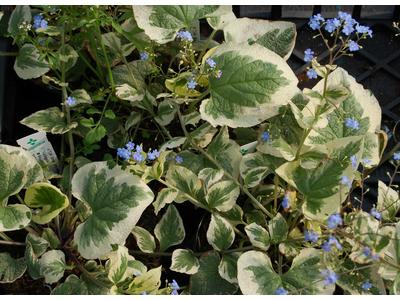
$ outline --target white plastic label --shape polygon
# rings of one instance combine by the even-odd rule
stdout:
[[[51,144],[48,140],[45,131],[41,131],[17,140],[18,145],[27,150],[39,161],[42,160],[47,164],[51,164],[59,161],[55,152]],[[54,172],[58,174],[59,170],[58,164],[53,164],[48,167]]]

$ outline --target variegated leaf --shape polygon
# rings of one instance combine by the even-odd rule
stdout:
[[[191,275],[196,274],[200,266],[198,259],[194,256],[191,250],[180,249],[176,249],[172,254],[172,261],[170,269],[173,271],[187,274]]]
[[[153,253],[155,249],[155,241],[153,236],[145,229],[141,227],[137,226],[135,226],[132,230],[132,234],[135,236],[137,244],[141,251],[148,253]]]
[[[22,276],[27,268],[27,266],[24,259],[23,258],[16,260],[15,260],[11,257],[9,253],[0,253],[0,283],[11,283],[13,282]]]
[[[171,246],[180,244],[184,240],[185,236],[185,231],[183,223],[178,211],[175,206],[171,204],[163,216],[160,222],[156,225],[154,229],[154,233],[160,243],[160,251],[162,252]]]
[[[219,211],[227,211],[231,209],[235,204],[238,197],[240,193],[239,187],[235,185],[232,181],[219,181],[211,186],[208,190],[207,195],[206,193],[205,200],[207,201],[209,209],[215,209]]]
[[[285,240],[287,237],[289,228],[285,219],[280,213],[276,213],[278,214],[269,222],[268,228],[271,235],[271,239],[275,241],[275,242],[279,242]]]
[[[159,268],[154,268],[150,270],[146,273],[140,276],[135,277],[131,284],[129,286],[128,291],[133,294],[139,295],[143,292],[146,292],[148,296],[149,295],[156,295],[157,292],[161,284],[161,272],[162,266],[157,267]]]
[[[47,73],[50,69],[49,63],[45,60],[39,61],[40,54],[36,47],[29,43],[25,43],[19,51],[19,52],[14,64],[14,69],[18,76],[23,79],[30,79],[37,78]]]
[[[230,225],[228,221],[216,214],[212,214],[211,221],[208,228],[207,233],[207,240],[210,245],[215,249],[219,251],[224,251],[228,249],[232,244],[234,240],[235,236],[234,231],[232,225]]]
[[[127,271],[128,267],[128,258],[129,256],[128,249],[124,246],[119,245],[117,250],[113,251],[112,251],[104,256],[104,258],[109,258],[109,269],[108,276],[109,280],[115,284],[116,284],[122,281],[126,278],[128,277]]]
[[[269,249],[270,245],[270,237],[266,229],[265,229],[261,226],[255,223],[251,223],[251,224],[246,226],[245,229],[246,232],[249,237],[251,244],[261,249],[266,251]]]
[[[41,268],[41,272],[45,277],[46,283],[51,284],[56,282],[60,280],[64,276],[64,272],[67,267],[65,260],[65,256],[63,252],[59,250],[52,250],[45,253],[40,260]]]
[[[393,189],[390,187],[386,186],[386,184],[379,180],[378,181],[378,198],[377,207],[376,209],[381,212],[381,213],[383,220],[390,220],[394,218],[400,207],[400,200],[398,192]]]
[[[171,203],[178,197],[179,191],[171,188],[163,188],[158,194],[156,199],[153,203],[154,209],[155,214],[157,215],[160,210],[167,204]]]
[[[243,252],[234,252],[230,253],[222,254],[221,262],[220,263],[218,267],[218,271],[221,277],[227,281],[233,284],[237,284],[238,283],[237,274],[237,262],[242,253]]]

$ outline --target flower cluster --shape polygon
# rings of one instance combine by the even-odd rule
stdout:
[[[354,119],[348,118],[347,120],[346,118],[345,125],[347,127],[349,127],[356,130],[359,130],[359,123]]]
[[[180,288],[179,286],[175,280],[174,278],[171,284],[170,282],[168,285],[170,289],[172,289],[171,295],[178,295],[180,294],[176,291]]]
[[[343,225],[343,221],[340,215],[338,214],[332,214],[328,219],[328,227],[331,229],[336,229],[338,225]]]
[[[177,37],[181,39],[189,41],[193,41],[192,34],[191,36],[190,32],[186,31],[181,31],[177,33]]]
[[[311,241],[315,243],[317,242],[319,235],[318,233],[314,233],[312,229],[310,230],[305,232],[305,241]]]
[[[338,277],[335,273],[335,272],[325,269],[321,272],[322,277],[323,276],[325,276],[325,285],[328,286],[333,283],[336,283],[337,279],[338,281]]]
[[[204,61],[212,68],[214,68],[216,65],[215,61],[210,58],[208,58]]]
[[[279,287],[276,291],[276,295],[285,295],[289,294],[289,291],[284,290],[282,287]]]
[[[322,248],[325,252],[329,252],[331,249],[331,247],[329,246],[334,245],[338,250],[342,250],[342,248],[341,244],[340,244],[338,239],[332,236],[330,236],[328,242],[324,242],[322,246]]]
[[[68,97],[66,101],[66,103],[70,106],[71,106],[76,104],[75,100],[76,99],[72,97]]]
[[[33,21],[34,19],[34,23],[33,27],[38,29],[39,28],[47,28],[47,26],[48,22],[44,20],[43,21],[43,16],[39,14],[37,14],[36,16],[35,14]]]
[[[132,152],[135,148],[135,144],[130,141],[126,144],[126,148],[118,148],[117,151],[117,155],[124,159],[128,160],[132,157],[133,159],[139,163],[140,163],[146,160],[145,156],[141,155],[143,151],[140,145],[136,145],[136,151],[132,153]],[[157,149],[156,149],[151,152],[147,153],[147,159],[152,160],[154,160],[159,157],[159,153]]]
[[[378,254],[370,255],[372,254],[371,250],[367,245],[365,248],[364,246],[363,254],[368,258],[370,258],[374,261],[378,259],[379,257],[379,255]]]
[[[320,15],[322,14],[317,14],[310,18],[310,20],[308,24],[313,30],[319,29],[321,25],[321,21],[323,22],[326,20]]]
[[[305,62],[311,62],[311,61],[313,57],[314,51],[311,51],[311,49],[306,49],[308,50],[304,51],[305,56],[304,59]]]
[[[290,208],[289,199],[290,201],[290,196],[289,194],[285,194],[285,197],[283,199],[282,206],[285,208]]]

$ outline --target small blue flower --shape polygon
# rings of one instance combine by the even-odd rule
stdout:
[[[221,77],[222,73],[222,72],[220,69],[218,73],[216,76],[217,80],[218,79]]]
[[[207,58],[205,62],[212,68],[216,66],[216,63],[211,58]]]
[[[351,14],[347,14],[347,15],[345,19],[345,24],[349,26],[352,26],[357,23],[355,19],[352,18]]]
[[[396,160],[400,160],[400,152],[396,152],[398,153],[394,153],[393,158]]]
[[[38,44],[42,45],[46,42],[44,41],[42,41]]]
[[[290,208],[289,200],[290,196],[289,194],[285,194],[285,197],[283,199],[282,206],[285,208]]]
[[[310,69],[307,73],[307,75],[309,78],[310,79],[317,78],[317,71],[312,69]]]
[[[150,152],[147,154],[147,158],[150,160],[155,160],[156,158],[155,154]]]
[[[153,153],[156,157],[157,158],[158,158],[160,154],[156,148],[154,151],[153,149]]]
[[[371,258],[374,262],[376,260],[379,259],[379,255],[377,254],[373,255],[372,254]]]
[[[328,244],[331,245],[335,245],[338,250],[342,250],[342,247],[339,242],[338,239],[332,236],[330,236],[329,239]]]
[[[331,229],[336,229],[338,225],[343,225],[343,221],[340,215],[338,214],[332,214],[328,219],[328,227]]]
[[[143,295],[147,295],[148,294],[144,291],[140,293]]]
[[[137,150],[133,155],[133,159],[140,163],[141,162],[145,160],[145,159]]]
[[[192,75],[187,78],[190,80],[190,81],[194,79],[195,77]]]
[[[141,60],[145,60],[148,59],[149,55],[148,56],[147,52],[141,52],[140,54]]]
[[[353,29],[352,25],[348,25],[348,24],[344,26],[343,29],[343,33],[348,36],[349,35],[354,31],[354,27]]]
[[[351,187],[351,183],[348,179],[347,176],[343,175],[342,178],[341,184],[343,185],[347,185],[350,189]]]
[[[368,164],[372,162],[372,160],[365,158],[363,158],[363,162],[364,164]]]
[[[347,127],[349,127],[356,130],[359,130],[359,123],[354,119],[348,118],[347,120],[346,118],[345,125]]]
[[[364,246],[363,254],[368,257],[369,256],[371,255],[371,251],[369,247],[367,245],[365,248]]]
[[[76,99],[72,97],[68,97],[66,101],[66,103],[70,106],[71,106],[76,104],[75,100]]]
[[[289,292],[285,290],[281,287],[279,287],[276,291],[276,295],[285,295],[289,294]]]
[[[363,26],[358,24],[360,23],[356,23],[356,27],[355,27],[358,34],[368,34],[370,29],[368,26]]]
[[[136,146],[136,151],[139,153],[143,152],[142,147],[139,145]]]
[[[358,44],[356,42],[352,41],[348,44],[348,46],[350,51],[358,51],[360,49]]]
[[[304,51],[305,56],[304,59],[305,62],[311,62],[311,61],[313,57],[314,51],[310,50],[312,49],[306,49],[308,50]]]
[[[43,19],[40,23],[40,28],[47,28],[47,26],[48,22],[44,20]]]
[[[319,235],[318,233],[314,233],[312,229],[310,231],[306,231],[305,234],[305,241],[311,241],[315,243],[317,242]]]
[[[324,242],[322,246],[322,248],[325,252],[329,252],[331,249],[331,247],[330,247],[328,242]]]
[[[176,155],[175,160],[177,163],[182,163],[183,162],[183,158],[179,156],[177,156]]]
[[[265,143],[265,141],[270,141],[270,133],[265,132],[261,135],[261,137]]]
[[[381,213],[374,208],[376,207],[373,207],[370,212],[370,215],[374,217],[379,220],[381,219]]]
[[[337,27],[340,27],[341,25],[341,21],[339,19],[335,18],[336,19],[331,19],[333,20],[333,24]]]
[[[171,293],[171,295],[178,295],[180,294],[176,291],[178,290],[173,290]]]
[[[261,107],[258,107],[258,110],[261,111]]]
[[[351,156],[350,161],[352,162],[352,166],[350,167],[355,168],[357,164],[357,160],[355,156]]]
[[[135,144],[130,141],[126,144],[127,149],[129,150],[133,150],[135,145]]]
[[[322,14],[317,14],[310,18],[310,20],[308,24],[313,30],[319,29],[321,24],[320,21],[324,22],[324,18],[320,15]]]
[[[188,88],[193,89],[195,88],[196,84],[197,83],[193,80],[192,80],[188,82]]]
[[[181,31],[177,33],[177,37],[188,41],[193,41],[192,34],[191,36],[190,32],[186,31]]]
[[[340,12],[342,11],[338,12],[338,16],[340,19],[345,20],[347,18],[348,14],[344,12]]]
[[[372,286],[368,281],[363,284],[362,285],[362,289],[365,291],[369,290]]]
[[[321,273],[322,276],[325,276],[325,285],[328,286],[333,283],[336,283],[337,279],[338,281],[338,277],[335,273],[335,272],[324,269]]]
[[[168,286],[174,289],[175,289],[175,290],[180,288],[175,279],[173,279],[172,283],[169,283]]]
[[[331,33],[336,29],[336,25],[334,23],[333,19],[328,19],[326,22],[325,30],[326,30],[330,33]]]

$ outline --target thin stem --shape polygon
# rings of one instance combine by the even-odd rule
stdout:
[[[20,203],[25,205],[25,204],[23,200],[19,194],[18,193],[16,194],[15,195],[20,202]]]
[[[179,106],[175,104],[178,114],[182,129],[183,129],[185,135],[188,139],[192,145],[193,147],[207,158],[216,165],[219,169],[223,171],[225,176],[227,177],[237,186],[250,198],[254,205],[265,213],[268,217],[273,218],[272,214],[261,205],[247,189],[247,188],[243,187],[237,180],[233,178],[231,174],[224,169],[213,157],[206,152],[194,142],[188,133],[184,125],[182,117]]]
[[[0,232],[0,233],[0,237],[1,237],[6,241],[11,242],[15,242],[10,238],[5,234],[6,233]]]
[[[195,105],[206,96],[208,95],[210,91],[209,90],[208,88],[205,92],[200,95],[197,99],[190,103],[188,107],[187,112],[190,113],[192,112]]]
[[[19,246],[26,246],[26,243],[19,242],[7,241],[1,241],[0,239],[0,244],[4,245]]]
[[[214,29],[207,40],[207,41],[200,54],[197,61],[197,64],[200,64],[200,62],[209,44],[217,31],[217,30]]]
[[[275,174],[274,181],[275,186],[274,195],[274,212],[277,212],[277,204],[278,190],[279,178],[277,174]]]
[[[115,89],[114,81],[113,77],[109,60],[106,49],[105,48],[104,42],[103,42],[100,28],[98,20],[96,20],[96,23],[97,29],[99,33],[99,38],[100,42],[106,62],[109,76],[111,84],[112,90],[114,93]]]
[[[279,253],[279,257],[278,270],[280,276],[282,276],[282,259],[283,261],[282,256],[282,255],[283,254]]]
[[[19,53],[17,52],[0,52],[0,56],[18,56]]]
[[[82,53],[81,55],[81,51],[79,51],[77,52],[79,56],[82,60],[94,73],[101,81],[104,86],[108,85],[107,84],[104,79],[98,72],[90,63]]]
[[[28,226],[24,227],[24,229],[28,231],[30,233],[37,237],[39,237],[39,234],[33,229]]]

